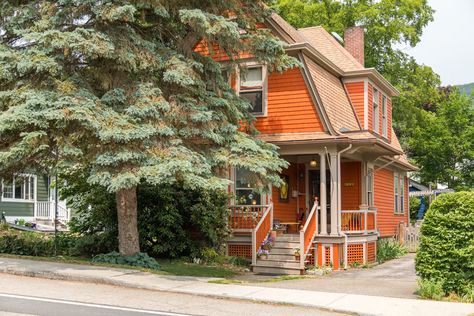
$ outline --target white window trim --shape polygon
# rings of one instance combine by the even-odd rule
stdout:
[[[388,137],[388,120],[387,101],[387,97],[384,95],[382,95],[382,136],[387,137]]]
[[[379,99],[380,93],[378,89],[374,87],[373,86],[372,101],[372,111],[373,121],[372,119],[373,125],[373,129],[375,133],[379,134],[379,128],[380,122],[379,118],[380,114],[380,108]]]
[[[268,75],[267,66],[257,62],[252,61],[250,62],[242,63],[241,66],[245,68],[249,68],[262,67],[262,109],[262,113],[256,113],[250,112],[256,117],[268,117]],[[236,91],[240,96],[240,87],[241,83],[240,76],[240,71],[236,71]],[[260,89],[251,90],[253,89],[248,89],[244,91],[247,92],[261,91]]]
[[[17,174],[14,174],[13,179],[13,197],[14,195],[14,185],[15,177],[20,176],[28,177],[32,177],[33,178],[34,186],[33,199],[25,199],[5,198],[3,197],[4,187],[4,181],[2,178],[0,197],[0,201],[5,202],[27,203],[35,203],[37,200],[37,176],[32,174],[28,174],[21,173]]]

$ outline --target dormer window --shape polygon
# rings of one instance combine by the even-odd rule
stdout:
[[[385,137],[387,137],[388,133],[387,112],[387,100],[385,96],[382,96],[382,135]]]
[[[254,115],[259,116],[266,115],[266,85],[265,80],[266,74],[266,70],[264,66],[259,65],[257,66],[249,66],[246,71],[245,75],[241,75],[240,82],[240,96],[248,100],[251,105],[251,109],[250,110]]]
[[[379,94],[378,90],[374,88],[373,91],[373,129],[375,133],[379,133]]]

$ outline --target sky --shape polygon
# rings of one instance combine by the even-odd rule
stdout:
[[[440,75],[441,79],[443,85],[454,85],[474,82],[474,0],[428,0],[429,5],[436,11],[434,14],[434,21],[428,24],[425,28],[420,41],[415,48],[407,47],[401,47],[405,52],[413,56],[418,62],[432,67],[435,72]]]

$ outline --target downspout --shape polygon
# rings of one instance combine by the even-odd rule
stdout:
[[[341,167],[340,160],[340,155],[345,152],[351,149],[352,148],[352,144],[348,144],[350,145],[344,149],[343,149],[337,153],[337,160],[339,165],[338,180],[338,226],[339,234],[343,236],[344,236],[344,268],[346,271],[348,263],[347,260],[348,242],[348,238],[346,234],[342,232],[341,227],[341,205],[342,207],[341,198],[341,178],[340,165]]]

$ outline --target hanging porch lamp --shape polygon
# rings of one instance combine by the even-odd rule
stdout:
[[[317,167],[317,163],[316,159],[313,158],[310,162],[310,167],[314,168]]]

